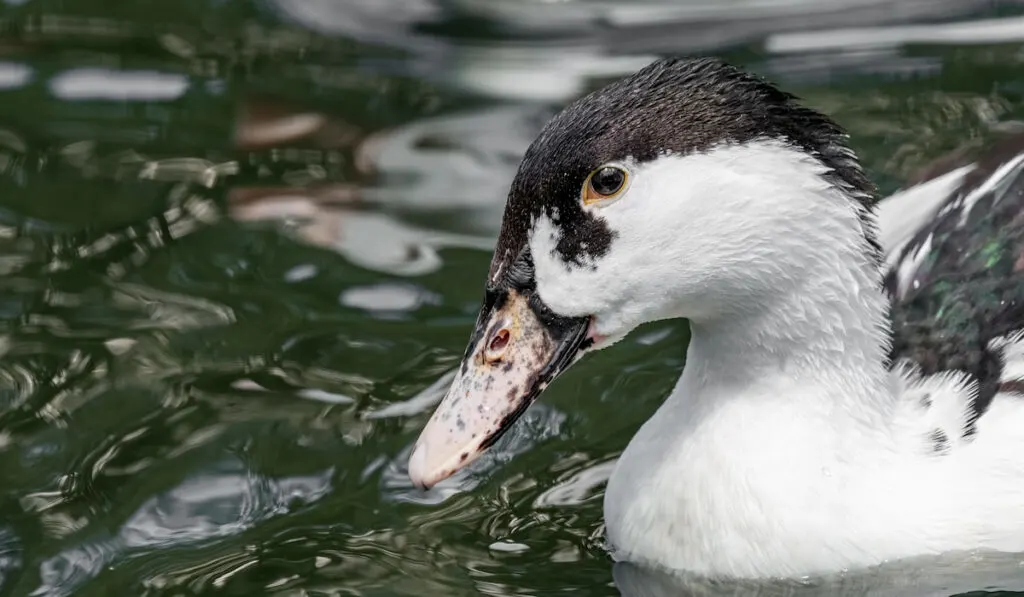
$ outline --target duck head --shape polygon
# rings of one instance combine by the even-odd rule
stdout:
[[[557,376],[587,352],[611,345],[642,323],[669,318],[709,321],[742,312],[757,297],[769,296],[807,250],[784,242],[796,223],[815,218],[819,206],[783,197],[794,186],[844,188],[846,197],[863,198],[837,208],[872,237],[866,214],[871,191],[838,126],[756,76],[715,60],[664,59],[571,104],[549,122],[525,154],[509,192],[502,227],[485,286],[484,302],[454,382],[419,438],[408,469],[415,484],[426,489],[466,465],[501,436]]]

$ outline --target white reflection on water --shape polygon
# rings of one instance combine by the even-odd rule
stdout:
[[[377,133],[359,145],[357,158],[364,169],[377,172],[378,182],[365,190],[364,196],[367,200],[386,205],[426,211],[459,210],[460,224],[469,221],[473,229],[497,230],[505,198],[522,156],[553,111],[545,107],[515,105],[463,111],[419,120]]]
[[[605,484],[610,476],[617,461],[613,459],[609,461],[598,463],[583,469],[540,495],[534,500],[534,507],[539,508],[555,506],[578,506],[596,495],[598,488]]]
[[[403,68],[414,74],[487,97],[534,102],[565,102],[582,93],[598,79],[621,76],[642,66],[659,54],[706,54],[741,45],[762,43],[767,36],[810,33],[811,37],[830,35],[829,28],[856,27],[828,42],[834,46],[861,47],[876,36],[872,28],[924,20],[935,21],[964,19],[991,6],[989,0],[643,0],[628,2],[605,0],[576,1],[494,0],[382,0],[340,4],[326,0],[269,0],[269,4],[286,18],[323,34],[377,43],[404,49],[412,54]],[[453,16],[481,20],[503,35],[484,41],[436,37],[425,34],[423,29]],[[1017,39],[1008,23],[992,27],[992,35]],[[835,68],[845,68],[844,62],[831,62]],[[942,43],[951,40],[941,35],[936,40]],[[876,63],[878,71],[888,66]]]
[[[612,569],[615,582],[623,597],[720,597],[727,595],[738,597],[819,597],[827,595],[837,597],[871,596],[876,597],[947,597],[955,594],[973,592],[984,586],[986,590],[1018,590],[1024,587],[1019,573],[1024,563],[1019,555],[992,554],[951,554],[939,557],[919,558],[886,564],[870,570],[844,573],[829,577],[767,581],[716,581],[685,574],[676,575],[642,568],[625,562],[617,562]]]
[[[415,310],[426,303],[436,305],[441,303],[441,297],[422,288],[411,284],[382,283],[377,284],[351,287],[343,290],[339,296],[339,302],[345,306],[372,312],[378,316],[395,315]]]
[[[997,44],[1024,40],[1024,17],[1017,17],[944,23],[865,27],[780,34],[769,37],[765,44],[765,50],[776,53],[836,51],[855,51],[861,48],[893,47],[908,44]]]
[[[31,81],[34,75],[33,70],[30,66],[24,64],[4,61],[0,61],[0,89],[6,90],[19,88]]]
[[[308,504],[322,498],[332,490],[333,467],[312,475],[271,478],[247,472],[241,462],[233,459],[186,479],[173,488],[146,501],[129,517],[114,536],[93,537],[87,542],[72,546],[43,561],[39,568],[40,584],[31,595],[44,596],[70,595],[82,583],[97,575],[107,565],[133,551],[157,547],[176,547],[237,534],[267,519],[287,513],[297,504]]]
[[[525,42],[516,44],[511,43],[462,48],[458,69],[452,69],[445,78],[450,83],[472,92],[506,99],[526,101],[564,102],[582,94],[591,82],[599,78],[618,78],[641,68],[655,59],[654,54],[614,56],[609,55],[596,45],[582,45],[577,43],[543,44]]]
[[[53,77],[49,83],[51,92],[60,99],[75,100],[134,100],[157,101],[174,100],[183,95],[190,85],[188,77],[182,74],[154,71],[124,71],[102,68],[79,68],[66,71]]]
[[[354,209],[351,201],[339,202],[334,194],[321,195],[323,188],[309,189],[289,187],[230,205],[232,217],[244,221],[277,220],[289,223],[289,228],[305,242],[333,249],[354,264],[370,270],[404,276],[418,276],[436,271],[443,266],[441,251],[450,247],[491,251],[509,187],[523,153],[550,114],[548,108],[514,106],[461,112],[418,121],[374,134],[358,146],[356,160],[362,170],[373,173],[374,183],[359,189],[358,200],[371,204],[371,209]],[[432,228],[411,224],[395,214],[430,216],[436,226]],[[363,304],[360,296],[343,296],[341,300]]]
[[[425,413],[439,403],[448,390],[457,370],[452,370],[439,377],[438,379],[409,399],[405,401],[390,403],[376,410],[366,412],[363,416],[367,419],[381,419],[385,418],[414,416],[421,413]]]
[[[314,475],[277,478],[267,478],[242,471],[205,473],[189,478],[174,488],[145,502],[124,524],[119,534],[122,544],[129,548],[180,544],[236,534],[267,518],[287,512],[295,501],[306,503],[318,500],[330,491],[333,468]]]
[[[245,221],[256,221],[269,219],[290,221],[290,228],[303,241],[335,250],[353,264],[374,271],[404,276],[417,276],[437,271],[444,264],[438,251],[444,248],[468,248],[488,251],[493,248],[493,238],[435,231],[406,224],[387,214],[367,211],[358,211],[320,203],[291,193],[278,196],[269,195],[247,204],[232,207],[232,217]],[[365,302],[342,295],[341,302],[354,300],[353,306],[363,307]],[[433,301],[423,295],[420,300]]]
[[[338,36],[365,42],[394,44],[422,51],[439,48],[439,43],[430,41],[426,36],[417,35],[411,29],[413,24],[433,21],[443,11],[436,0],[347,0],[343,3],[333,0],[270,0],[266,3],[284,18],[311,30],[325,34]]]

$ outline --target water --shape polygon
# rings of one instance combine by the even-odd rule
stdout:
[[[476,310],[505,191],[522,152],[547,117],[563,103],[664,53],[714,53],[764,72],[835,117],[853,133],[853,144],[884,191],[891,191],[931,159],[1021,126],[1024,84],[1024,10],[1015,2],[956,0],[659,3],[397,0],[193,0],[177,2],[5,1],[0,26],[0,595],[488,595],[851,594],[948,594],[971,589],[1021,589],[1024,579],[1016,562],[972,561],[973,577],[952,562],[825,582],[733,586],[664,578],[610,563],[602,543],[601,495],[610,467],[638,425],[656,408],[682,366],[685,325],[648,325],[616,348],[589,358],[559,380],[507,438],[471,469],[426,494],[410,487],[404,467],[409,450],[462,353]]]

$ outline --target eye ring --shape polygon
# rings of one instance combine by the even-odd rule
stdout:
[[[627,188],[629,180],[629,172],[621,166],[612,164],[605,164],[592,171],[585,180],[581,195],[581,199],[584,205],[590,205],[617,197]]]

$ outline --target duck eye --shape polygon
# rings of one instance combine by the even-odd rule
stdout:
[[[584,187],[582,199],[585,205],[613,197],[622,191],[627,180],[627,172],[619,166],[603,166],[594,171],[589,175]]]

